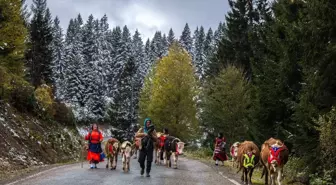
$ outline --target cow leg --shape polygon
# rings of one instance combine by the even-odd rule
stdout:
[[[123,152],[122,157],[122,161],[123,169],[124,173],[126,169],[125,166],[126,168],[126,162],[125,155]]]
[[[109,166],[109,157],[107,157],[107,161],[106,168],[110,167]]]
[[[111,170],[113,170],[113,162],[114,158],[111,154],[110,160],[109,161]]]
[[[130,157],[127,161],[127,170],[130,171]]]
[[[173,165],[176,170],[177,168],[177,157],[176,152],[174,152],[172,153],[173,159],[174,164]]]
[[[278,173],[277,174],[278,176],[277,177],[278,185],[281,185],[282,175],[282,169],[278,169]]]
[[[252,168],[249,173],[248,182],[248,184],[252,185],[252,177],[254,169],[255,168]]]
[[[135,147],[135,150],[134,157],[132,158],[137,159],[137,151],[138,151]]]
[[[274,172],[270,172],[270,177],[271,183],[270,181],[271,185],[275,185],[275,176]]]
[[[165,151],[163,152],[164,158],[164,165],[167,165],[167,152]]]
[[[241,180],[241,182],[244,182],[244,179],[245,167],[242,173]]]
[[[244,172],[245,176],[244,174],[245,179],[244,180],[244,184],[248,184],[248,171],[245,167],[244,169]]]
[[[157,163],[157,149],[154,148],[154,153],[155,161],[154,161],[156,165]]]
[[[113,168],[116,169],[117,163],[117,159],[118,153],[115,154],[113,160],[114,158],[113,163],[114,163]]]

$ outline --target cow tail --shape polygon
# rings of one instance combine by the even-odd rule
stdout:
[[[238,173],[242,170],[243,166],[240,166],[239,170],[235,173]]]

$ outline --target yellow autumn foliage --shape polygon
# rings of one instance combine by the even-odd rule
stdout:
[[[54,116],[55,112],[55,111],[53,108],[54,101],[53,98],[52,88],[48,86],[43,84],[35,90],[34,95],[37,102],[38,108],[45,112],[50,116]]]
[[[171,134],[185,141],[193,138],[198,129],[198,123],[196,117],[196,104],[195,100],[196,94],[196,79],[194,75],[194,71],[189,54],[181,47],[176,42],[170,47],[168,56],[164,57],[159,61],[157,63],[152,73],[146,79],[144,88],[141,94],[140,103],[140,114],[142,118],[146,117],[150,117],[153,121],[157,129],[161,129],[165,127],[169,129]]]

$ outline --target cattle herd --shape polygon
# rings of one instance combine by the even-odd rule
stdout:
[[[268,184],[269,177],[270,175],[271,185],[275,185],[277,179],[278,185],[280,185],[283,178],[283,166],[288,162],[289,151],[282,141],[278,139],[270,138],[261,145],[261,152],[258,147],[254,142],[250,141],[245,141],[241,143],[237,142],[233,144],[230,148],[230,153],[232,157],[233,166],[236,166],[238,169],[237,173],[243,170],[242,174],[241,179],[245,184],[252,184],[251,179],[254,169],[259,165],[263,166],[263,170],[261,178],[265,177],[265,184]]]
[[[118,159],[118,155],[121,155],[122,159],[123,167],[123,171],[127,173],[130,169],[130,161],[133,154],[135,159],[137,158],[138,150],[141,149],[141,138],[135,138],[134,142],[125,141],[121,144],[116,138],[111,138],[104,142],[103,143],[104,147],[104,151],[107,161],[106,168],[110,167],[111,171],[116,169]],[[162,146],[159,140],[154,143],[154,155],[156,164],[161,164],[160,153],[163,152],[164,163],[167,167],[171,167],[172,163],[170,158],[173,157],[173,168],[177,168],[178,155],[183,154],[184,144],[181,140],[175,137],[171,136],[167,136],[165,140],[165,147]],[[156,137],[160,138],[164,133],[158,132]]]
[[[233,143],[229,150],[232,157],[232,165],[238,169],[237,174],[243,169],[241,180],[246,184],[252,184],[251,180],[254,170],[258,165],[263,167],[262,178],[265,176],[265,184],[267,184],[270,176],[271,185],[275,185],[277,180],[278,185],[280,185],[283,178],[283,169],[288,160],[289,154],[289,150],[282,141],[278,139],[270,138],[261,145],[261,151],[255,143],[251,141],[237,142]],[[111,138],[104,142],[104,152],[107,159],[106,168],[116,169],[118,157],[121,153],[124,173],[130,171],[130,161],[132,155],[136,160],[138,151],[141,149],[141,138],[135,138],[133,142],[125,141],[121,144],[116,138]],[[164,146],[159,138],[154,144],[154,155],[155,163],[158,165],[162,164],[160,153],[163,152],[163,164],[168,167],[172,167],[171,156],[173,159],[173,167],[177,168],[178,155],[183,154],[184,142],[177,138],[172,136],[166,136]],[[157,137],[160,138],[164,133],[157,132]]]

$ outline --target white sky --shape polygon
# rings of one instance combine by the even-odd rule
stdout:
[[[89,14],[93,14],[95,18],[101,18],[105,13],[109,20],[110,28],[117,26],[122,26],[127,25],[133,34],[137,28],[141,34],[144,42],[148,37],[152,37],[157,30],[167,34],[170,28],[173,28],[176,37],[180,36],[186,22],[187,22],[191,28],[192,34],[196,26],[203,26],[207,31],[210,26],[213,30],[217,28],[219,22],[224,21],[224,17],[229,8],[228,1],[226,0],[144,0],[47,0],[48,5],[54,18],[57,15],[60,19],[63,29],[66,30],[70,19],[76,17],[80,12],[85,23]],[[32,0],[28,0],[27,3],[31,4]]]

